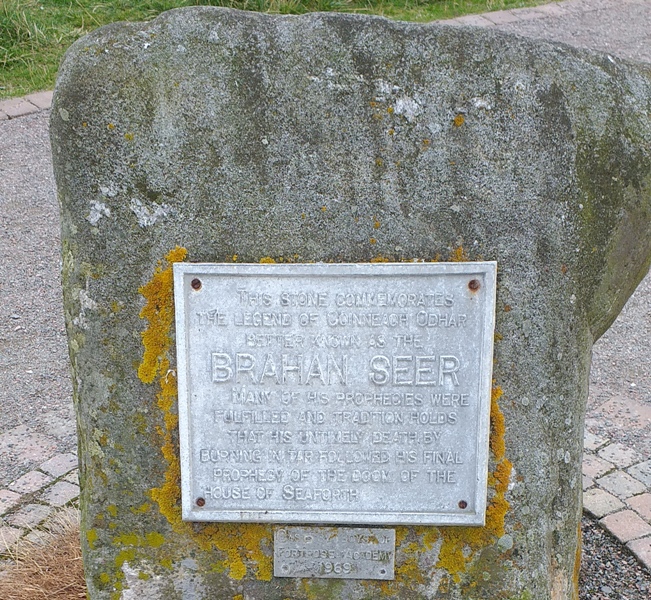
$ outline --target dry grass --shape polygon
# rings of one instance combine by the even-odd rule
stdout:
[[[78,514],[74,510],[61,513],[48,523],[48,530],[41,533],[39,542],[22,541],[10,552],[13,563],[0,572],[0,599],[5,600],[81,600],[87,597],[83,572],[79,534]]]

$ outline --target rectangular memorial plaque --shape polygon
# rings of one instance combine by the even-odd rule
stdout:
[[[174,264],[183,518],[187,520],[304,523],[482,525],[485,518],[489,421],[496,278],[495,262],[472,263],[340,264],[286,265]]]
[[[336,527],[285,527],[274,530],[274,577],[303,577],[394,580],[395,548],[395,529],[342,528]]]

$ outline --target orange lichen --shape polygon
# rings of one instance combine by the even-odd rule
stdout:
[[[449,262],[466,262],[470,259],[465,249],[460,245],[454,250],[452,252],[449,258]]]
[[[437,543],[441,544],[436,568],[445,569],[449,575],[441,579],[441,593],[447,593],[451,580],[459,582],[461,577],[482,549],[495,543],[504,533],[504,521],[509,505],[505,498],[512,466],[505,456],[504,435],[505,431],[504,418],[497,402],[503,393],[500,387],[493,387],[491,395],[491,427],[490,448],[496,469],[489,476],[489,488],[492,493],[486,513],[486,525],[482,527],[416,527],[412,529],[405,527],[398,528],[396,532],[396,547],[399,553],[396,565],[396,580],[388,582],[367,582],[364,586],[375,589],[384,596],[397,597],[401,586],[427,583],[428,576],[419,561],[423,554],[432,550]],[[417,540],[405,543],[410,531],[417,536]]]
[[[463,125],[465,121],[465,117],[461,114],[457,114],[453,120],[454,126],[459,127]]]
[[[577,546],[575,556],[573,576],[574,598],[579,598],[579,581],[581,565],[582,545],[582,535],[581,522],[578,525],[578,534]]]
[[[453,528],[449,527],[441,528],[441,533],[444,539],[437,566],[446,569],[457,583],[460,579],[460,574],[464,572],[478,550],[495,542],[504,534],[504,524],[509,505],[505,498],[513,465],[505,456],[505,426],[503,413],[499,407],[498,401],[503,392],[500,387],[494,387],[491,396],[491,424],[490,449],[496,464],[495,469],[489,478],[489,483],[494,493],[489,502],[486,512],[486,525],[480,528],[457,527]],[[464,547],[470,547],[471,553],[463,553]]]
[[[173,275],[171,266],[165,269],[158,265],[152,279],[138,291],[146,298],[147,302],[140,312],[140,317],[149,321],[149,326],[141,335],[144,351],[143,359],[138,369],[138,377],[145,383],[152,383],[157,374],[162,370],[166,375],[169,368],[169,361],[167,356],[171,345],[171,339],[169,335],[174,316],[173,297],[168,294],[169,290],[173,288]],[[166,260],[170,263],[183,261],[188,252],[183,248],[177,247],[168,253]],[[163,371],[163,366],[167,367]]]
[[[169,353],[172,344],[171,329],[174,320],[172,263],[184,260],[187,254],[186,249],[177,247],[166,256],[167,266],[159,265],[150,281],[139,290],[147,301],[140,316],[148,320],[148,327],[142,335],[144,349],[143,358],[138,370],[139,377],[145,383],[151,383],[158,379],[157,405],[163,414],[163,424],[157,428],[163,442],[161,451],[167,466],[162,486],[150,490],[150,495],[177,534],[192,540],[204,551],[215,549],[225,553],[230,578],[240,580],[247,574],[246,561],[255,565],[257,578],[270,581],[272,574],[271,558],[262,550],[263,542],[272,538],[270,526],[255,524],[210,524],[196,529],[189,523],[181,520],[180,464],[178,448],[173,436],[178,424],[178,417],[176,413],[177,391],[176,372],[170,368]],[[146,538],[147,546],[158,547],[165,539],[160,534],[151,534],[157,537]],[[115,539],[123,545],[134,540],[121,537]],[[266,257],[259,262],[275,263],[274,259]],[[168,561],[170,569],[172,562]]]

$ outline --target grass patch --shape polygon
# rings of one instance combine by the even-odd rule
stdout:
[[[20,541],[10,555],[13,563],[0,571],[0,599],[5,600],[84,600],[87,596],[86,586],[84,581],[79,532],[78,511],[70,510],[61,513],[48,523],[48,530],[41,533],[39,542]]]
[[[66,48],[78,38],[98,27],[116,21],[148,21],[167,9],[202,4],[284,14],[298,14],[317,11],[333,11],[380,15],[394,19],[423,22],[468,14],[540,4],[547,0],[204,0],[103,0],[0,0],[0,98],[9,98],[53,87],[57,69]]]

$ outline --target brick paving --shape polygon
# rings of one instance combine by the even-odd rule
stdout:
[[[609,515],[601,519],[600,522],[608,531],[624,543],[637,539],[643,538],[651,535],[651,526],[632,510],[622,510]]]
[[[52,455],[36,469],[29,471],[9,484],[6,489],[0,489],[0,560],[5,552],[10,552],[15,545],[23,537],[33,541],[40,535],[37,529],[61,508],[76,505],[80,490],[78,482],[77,457],[73,452]],[[23,444],[16,458],[28,464],[33,457],[33,447],[29,444]],[[39,454],[40,460],[44,459]]]
[[[591,431],[589,424],[585,431],[583,469],[584,511],[597,519],[599,523],[626,546],[647,569],[651,570],[651,460],[635,449]],[[0,436],[0,450],[6,450],[10,460],[26,465],[41,464],[36,468],[28,469],[4,489],[0,485],[0,554],[13,547],[20,538],[35,539],[39,537],[38,527],[61,507],[74,506],[79,496],[77,458],[74,452],[54,454],[53,445],[45,438],[41,439],[20,426]],[[617,4],[641,4],[650,0],[569,0],[562,2],[534,7],[467,16],[445,21],[446,25],[500,28],[512,24],[544,19],[561,19],[567,16],[613,8]],[[0,121],[17,118],[51,108],[52,91],[45,91],[14,99],[0,101]],[[634,422],[643,421],[649,415],[632,413],[627,406],[625,411]]]
[[[50,108],[52,99],[53,91],[45,91],[29,95],[23,98],[17,98],[0,101],[0,121],[28,115]]]
[[[638,452],[619,443],[596,436],[586,429],[584,441],[584,453],[583,470],[584,478],[589,484],[583,493],[584,511],[598,519],[600,524],[619,540],[627,546],[644,566],[651,571],[651,462]],[[595,472],[599,473],[598,478],[593,479]]]

